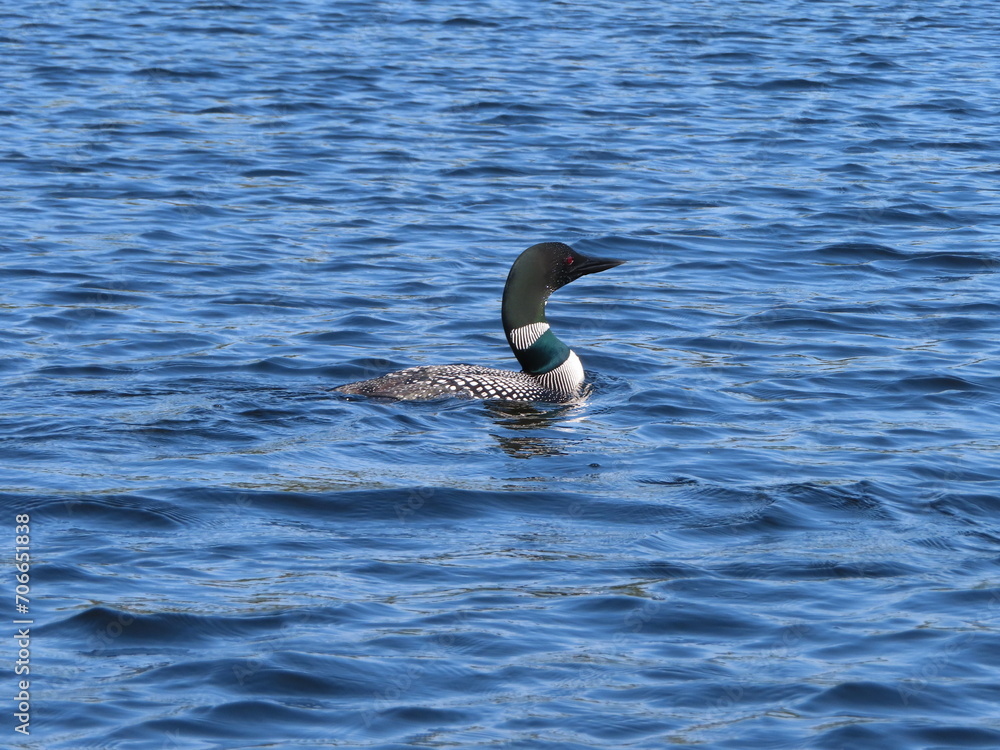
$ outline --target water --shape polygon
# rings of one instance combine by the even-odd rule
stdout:
[[[3,19],[1,421],[6,556],[13,553],[14,514],[30,513],[31,736],[14,732],[14,646],[7,636],[3,745],[39,748],[488,747],[929,748],[1000,747],[1000,514],[998,320],[999,33],[988,4],[831,2],[543,3],[71,3],[23,5]],[[596,390],[585,406],[348,402],[327,388],[409,365],[460,362],[515,368],[499,327],[499,297],[509,264],[525,246],[548,239],[628,263],[559,291],[548,308],[553,328],[579,352]],[[14,571],[7,567],[7,613],[13,618]]]

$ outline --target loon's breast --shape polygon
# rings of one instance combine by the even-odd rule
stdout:
[[[576,390],[570,393],[559,391],[547,386],[537,377],[524,373],[467,364],[453,364],[436,366],[418,366],[394,372],[372,379],[344,385],[334,389],[341,393],[402,400],[424,400],[442,397],[529,402],[564,402],[577,396]]]

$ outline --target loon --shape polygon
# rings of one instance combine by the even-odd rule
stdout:
[[[583,276],[616,267],[625,261],[588,257],[559,242],[546,242],[531,246],[520,254],[511,267],[503,292],[501,317],[507,340],[522,368],[521,372],[464,364],[412,367],[369,380],[346,384],[332,389],[341,393],[404,400],[425,400],[445,396],[464,398],[525,402],[565,402],[575,400],[583,394],[584,371],[578,356],[554,334],[545,318],[545,306],[550,293]]]

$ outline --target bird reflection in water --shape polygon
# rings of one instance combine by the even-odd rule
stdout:
[[[538,405],[526,402],[485,401],[484,405],[488,413],[493,417],[497,424],[509,431],[543,430],[565,422],[568,415],[580,410],[578,405],[570,404],[557,406],[551,405]],[[538,434],[507,434],[491,433],[505,453],[514,458],[527,458],[535,456],[567,455],[568,451],[561,449],[559,445],[563,438],[556,439]]]

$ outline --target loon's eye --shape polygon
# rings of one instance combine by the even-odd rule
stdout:
[[[565,264],[568,266],[572,265],[575,262],[573,257],[571,256],[566,256],[565,260]]]

